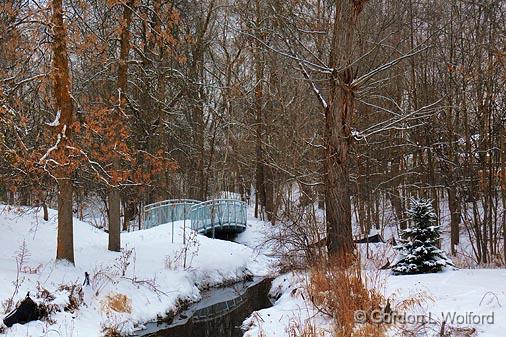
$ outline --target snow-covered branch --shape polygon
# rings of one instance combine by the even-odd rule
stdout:
[[[404,111],[398,106],[401,112],[400,113],[396,113],[390,110],[368,102],[362,101],[361,102],[369,106],[392,113],[394,117],[379,122],[361,131],[356,130],[352,136],[357,140],[361,140],[379,133],[394,129],[397,130],[405,130],[414,128],[424,124],[419,122],[424,119],[431,116],[435,113],[440,110],[439,103],[444,99],[442,98],[437,101],[422,107],[416,110],[408,112]],[[410,121],[415,121],[416,125],[406,125]]]

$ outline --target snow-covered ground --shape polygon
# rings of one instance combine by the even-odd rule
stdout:
[[[389,336],[401,336],[405,329],[418,333],[411,336],[440,337],[441,321],[446,320],[445,332],[454,331],[450,336],[506,337],[506,271],[502,269],[473,269],[471,270],[448,270],[442,273],[402,276],[393,276],[387,271],[382,271],[379,276],[384,286],[380,290],[390,302],[394,310],[403,315],[397,321],[397,325],[392,325],[388,332]],[[257,311],[244,323],[244,327],[248,330],[244,337],[290,337],[300,335],[309,323],[317,329],[317,336],[332,336],[332,320],[316,310],[309,300],[306,290],[307,273],[290,273],[279,276],[273,283],[271,295],[277,299],[273,307]],[[405,309],[400,310],[402,305],[407,305]],[[416,324],[407,324],[418,320]]]
[[[311,302],[307,293],[307,273],[286,273],[276,278],[273,282],[269,296],[273,299],[274,305],[270,308],[259,310],[254,313],[243,323],[243,327],[246,331],[244,337],[287,337],[300,336],[309,322],[318,329],[318,337],[331,336],[332,326],[332,321],[318,312]]]
[[[457,265],[473,268],[469,269],[446,270],[442,273],[399,276],[394,276],[387,270],[378,270],[385,264],[395,261],[397,255],[390,244],[381,244],[359,245],[364,274],[375,281],[376,287],[398,312],[409,316],[401,316],[396,326],[391,325],[388,334],[392,336],[410,336],[440,337],[442,320],[445,320],[445,336],[458,337],[506,337],[506,269],[478,269],[474,260],[469,235],[465,228],[461,228],[461,241],[457,249],[457,257],[452,258]],[[332,320],[314,308],[306,291],[308,273],[290,273],[279,276],[273,283],[271,295],[277,299],[273,307],[255,312],[244,324],[247,337],[290,337],[298,335],[309,325],[316,327],[318,336],[332,336]],[[446,200],[441,200],[440,217],[442,229],[441,244],[443,249],[448,252],[450,248],[449,212]],[[396,222],[391,208],[387,207],[383,214],[384,218],[382,232],[385,240],[398,237]],[[357,220],[354,213],[353,222],[355,237],[361,237]],[[409,320],[418,320],[425,324],[403,325],[402,318]],[[405,327],[412,331],[406,333]]]
[[[270,240],[273,232],[276,228],[271,223],[265,222],[258,219],[254,218],[254,211],[251,207],[248,211],[247,227],[245,231],[241,233],[236,237],[234,241],[247,246],[262,254],[270,256],[276,255],[274,242]]]
[[[83,285],[85,271],[91,275],[91,286],[84,286],[84,302],[79,309],[73,312],[58,312],[51,316],[52,322],[38,321],[6,329],[2,336],[16,337],[21,336],[32,336],[87,337],[102,336],[102,328],[115,327],[124,332],[131,332],[146,322],[167,314],[176,308],[178,301],[197,301],[200,297],[200,289],[244,278],[250,275],[262,276],[272,274],[272,265],[274,261],[256,250],[245,245],[219,240],[213,240],[200,235],[193,237],[187,229],[187,246],[183,245],[182,222],[174,223],[175,235],[173,244],[171,233],[172,224],[162,225],[151,229],[122,234],[123,254],[107,251],[107,234],[83,222],[74,219],[75,253],[75,266],[63,263],[55,263],[56,247],[56,211],[50,210],[50,220],[46,223],[35,210],[21,209],[0,205],[0,301],[3,305],[11,296],[17,302],[30,292],[33,299],[44,287],[56,298],[49,302],[64,307],[68,301],[68,290],[60,289],[63,285]],[[126,312],[120,313],[110,308],[115,306],[108,298],[127,298]],[[17,263],[23,244],[25,248],[25,260],[19,269]],[[182,251],[187,248],[187,265],[183,267]],[[6,314],[0,305],[0,323]],[[18,288],[13,297],[17,279]],[[247,243],[247,233],[242,242]],[[255,246],[257,242],[252,242],[249,246]],[[260,223],[252,221],[253,226]]]
[[[396,325],[389,325],[388,336],[410,336],[441,337],[441,321],[445,320],[445,336],[458,337],[506,337],[506,269],[479,269],[472,257],[473,253],[468,232],[461,227],[461,238],[454,261],[457,265],[473,268],[469,269],[446,270],[440,273],[399,276],[394,276],[387,270],[379,270],[383,265],[396,260],[396,253],[390,244],[363,244],[359,246],[364,273],[376,281],[377,288],[400,315]],[[332,320],[317,310],[308,298],[306,289],[309,277],[308,273],[290,273],[279,276],[273,283],[271,294],[276,300],[273,307],[257,311],[245,321],[246,337],[291,337],[299,335],[309,326],[316,327],[316,336],[333,336]],[[441,244],[443,249],[448,252],[450,248],[449,212],[443,199],[440,216],[442,229]],[[385,212],[387,220],[382,230],[383,237],[387,240],[399,237],[392,210],[387,208]],[[361,237],[356,218],[353,218],[355,237]],[[417,320],[423,324],[404,324],[403,320]]]
[[[2,252],[0,259],[0,304],[13,296],[17,272],[17,255],[25,241],[27,255],[19,275],[19,288],[14,297],[15,301],[21,300],[29,290],[33,297],[44,288],[56,296],[52,302],[62,307],[68,302],[68,290],[58,289],[62,285],[82,284],[85,271],[91,274],[91,286],[84,288],[84,304],[75,312],[59,312],[52,315],[52,322],[41,321],[15,326],[4,331],[0,336],[81,336],[86,337],[101,336],[103,327],[116,327],[126,333],[141,327],[143,323],[165,315],[176,308],[180,300],[197,301],[200,297],[200,289],[253,275],[261,276],[274,274],[277,260],[267,256],[279,256],[275,245],[267,241],[274,228],[271,224],[257,220],[249,214],[247,230],[238,236],[235,243],[197,236],[192,239],[187,230],[188,244],[183,246],[182,222],[175,223],[174,244],[171,237],[172,223],[150,229],[122,234],[123,253],[107,252],[107,234],[75,219],[75,237],[76,267],[54,262],[56,242],[56,212],[50,209],[50,222],[44,222],[34,210],[20,209],[0,205],[0,245]],[[458,336],[501,337],[506,335],[506,271],[502,269],[471,269],[449,270],[442,273],[404,276],[393,276],[387,271],[376,271],[388,260],[393,261],[395,253],[389,244],[370,244],[369,249],[370,259],[366,259],[366,245],[361,245],[364,271],[382,280],[379,290],[389,299],[394,309],[405,300],[412,302],[403,312],[432,318],[420,336],[439,336],[442,315],[447,315],[447,331],[452,328],[462,328]],[[291,337],[303,331],[308,323],[316,327],[321,336],[332,336],[332,321],[313,307],[306,291],[308,273],[289,273],[276,277],[270,293],[275,303],[273,307],[253,313],[244,323],[246,337]],[[121,293],[127,296],[131,312],[119,313],[107,307],[107,298]],[[396,234],[395,227],[386,227],[384,233],[386,239]],[[187,268],[182,267],[181,251],[187,247]],[[443,230],[443,247],[447,247],[447,231]],[[5,316],[4,307],[0,305],[0,320]],[[394,336],[401,330],[392,328],[389,335]],[[459,319],[467,320],[460,324]]]
[[[427,330],[433,333],[428,336],[439,336],[441,322],[445,320],[448,328],[454,327],[466,331],[476,330],[476,336],[483,337],[501,337],[506,336],[506,269],[462,269],[460,270],[450,270],[440,273],[417,275],[393,276],[387,276],[385,294],[387,298],[395,298],[397,302],[410,298],[415,298],[421,300],[420,304],[412,306],[409,311],[414,315],[423,315],[431,319]],[[464,333],[459,336],[466,336]]]

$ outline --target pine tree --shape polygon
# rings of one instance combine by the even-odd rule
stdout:
[[[430,200],[413,198],[411,201],[411,207],[407,212],[414,225],[402,231],[401,236],[400,244],[394,247],[400,254],[400,260],[391,268],[395,274],[414,274],[436,272],[440,272],[444,267],[449,265],[453,266],[451,261],[442,250],[437,247],[440,236],[439,226],[436,225],[436,215],[432,207]]]

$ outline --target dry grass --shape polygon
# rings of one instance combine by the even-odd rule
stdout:
[[[451,256],[452,261],[457,268],[464,269],[481,269],[485,268],[490,269],[502,269],[505,265],[504,258],[501,254],[497,254],[489,256],[489,263],[479,263],[474,255],[470,254],[471,248],[459,248],[455,256]],[[498,251],[502,252],[502,248]]]
[[[473,337],[477,335],[478,333],[476,329],[471,327],[450,327],[445,330],[440,332],[440,336],[443,337]]]
[[[104,337],[123,337],[123,335],[119,332],[113,328],[105,328],[107,329],[103,329]]]
[[[358,260],[347,258],[334,258],[318,263],[312,270],[308,291],[315,306],[322,312],[332,317],[336,322],[335,337],[380,337],[385,336],[385,329],[382,325],[378,325],[367,322],[360,324],[356,323],[355,313],[362,310],[366,315],[374,310],[380,309],[384,299],[374,287],[368,287],[362,275],[361,267]],[[310,331],[304,336],[312,336]]]
[[[304,322],[298,321],[300,322],[293,322],[289,329],[288,333],[290,337],[323,337],[328,336],[328,331],[317,326],[311,322]]]
[[[123,313],[131,313],[132,311],[131,301],[128,296],[120,293],[112,293],[107,295],[102,304],[102,310],[108,313],[112,311]]]

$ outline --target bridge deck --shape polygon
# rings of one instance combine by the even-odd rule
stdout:
[[[159,225],[176,221],[187,220],[191,220],[191,228],[199,233],[214,237],[215,233],[240,233],[246,229],[247,217],[247,207],[245,203],[241,201],[232,199],[218,199],[201,202],[196,200],[186,199],[179,199],[175,200],[168,200],[144,206],[144,228],[150,228]]]

